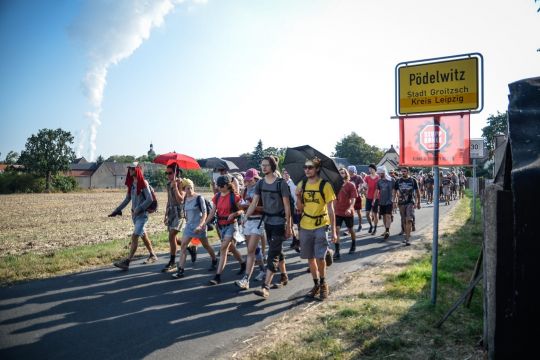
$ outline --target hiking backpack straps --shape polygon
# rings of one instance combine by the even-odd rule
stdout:
[[[229,192],[230,206],[230,213],[232,213],[238,211],[238,209],[235,202],[234,194],[233,192]],[[217,212],[217,205],[221,196],[221,192],[219,192],[217,193],[216,202],[216,214]],[[226,220],[228,219],[228,215],[226,216],[220,216],[218,215],[216,216],[218,220]]]
[[[326,185],[327,181],[323,179],[322,178],[319,184],[319,190],[310,190],[307,192],[314,192],[312,193],[318,192],[320,193],[323,200],[324,206],[326,206],[326,199],[324,193],[324,186]],[[323,214],[317,216],[313,216],[303,211],[301,216],[306,216],[310,218],[315,219],[315,226],[317,226],[321,225],[323,218],[327,215],[326,212]],[[306,191],[307,179],[303,179],[305,180],[302,180],[302,202],[305,203],[304,199],[304,195]]]

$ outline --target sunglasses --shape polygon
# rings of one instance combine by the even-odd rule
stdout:
[[[173,172],[168,172],[167,170],[166,174],[169,175],[173,174]]]
[[[314,166],[310,165],[306,165],[302,168],[304,168],[304,170],[309,170],[307,169],[311,170],[315,168]]]

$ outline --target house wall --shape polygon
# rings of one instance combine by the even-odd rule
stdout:
[[[81,189],[86,189],[90,188],[91,178],[90,176],[78,176],[74,177],[78,185]]]
[[[96,170],[92,176],[92,188],[113,188],[117,187],[116,184],[115,178],[108,168],[102,165]]]

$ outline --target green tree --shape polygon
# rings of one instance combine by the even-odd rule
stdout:
[[[259,139],[258,143],[250,157],[251,162],[251,166],[257,168],[262,160],[266,155],[264,151],[262,140]]]
[[[108,158],[107,159],[106,161],[122,163],[130,163],[135,161],[135,156],[131,155],[113,155]]]
[[[13,164],[17,163],[18,159],[19,159],[19,155],[17,152],[13,151],[9,151],[5,158],[5,161],[3,161],[7,164],[13,165]]]
[[[103,163],[105,160],[102,155],[99,155],[96,160],[96,163],[99,164]]]
[[[346,158],[353,164],[361,164],[378,163],[384,155],[383,151],[376,146],[372,146],[366,143],[365,140],[354,132],[350,133],[352,134],[346,136],[337,143],[335,147],[335,156]]]
[[[482,129],[482,136],[486,142],[486,146],[489,152],[489,157],[490,159],[494,151],[495,143],[495,136],[499,134],[508,134],[508,129],[507,118],[508,114],[506,110],[503,114],[498,111],[496,115],[491,114],[487,119],[488,125]]]
[[[41,176],[45,177],[45,189],[49,190],[51,185],[52,177],[60,172],[69,170],[69,165],[75,158],[75,153],[69,144],[73,144],[73,138],[72,134],[59,128],[55,130],[49,129],[40,129],[37,135],[32,135],[26,142],[25,150],[23,150],[19,159],[19,163],[25,166],[26,170]]]

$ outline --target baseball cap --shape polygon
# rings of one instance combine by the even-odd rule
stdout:
[[[253,168],[251,168],[246,171],[244,178],[245,181],[249,181],[253,179],[254,178],[259,178],[259,174],[257,169]]]

